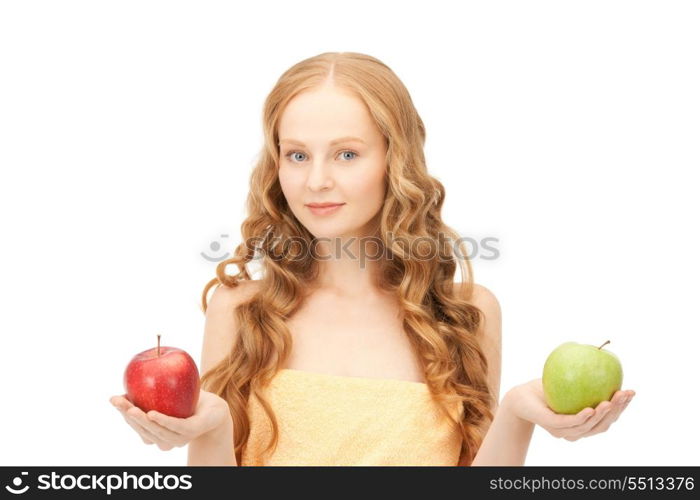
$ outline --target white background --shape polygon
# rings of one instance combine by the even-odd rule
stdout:
[[[222,254],[238,245],[249,176],[262,142],[261,112],[264,99],[281,73],[297,61],[328,50],[370,53],[390,66],[407,86],[427,128],[428,169],[447,186],[444,220],[464,236],[498,238],[499,258],[489,261],[490,251],[473,258],[475,280],[494,291],[503,309],[503,391],[539,376],[548,352],[566,340],[602,345],[619,356],[624,366],[624,388],[636,391],[636,398],[608,432],[574,442],[554,438],[541,428],[535,430],[525,465],[697,465],[698,295],[700,241],[697,230],[700,117],[700,17],[696,2],[629,1],[431,2],[161,2],[141,1],[3,2],[0,6],[0,205],[2,215],[1,290],[2,465],[185,465],[186,447],[165,452],[144,444],[107,400],[123,392],[122,373],[131,356],[153,346],[159,332],[165,344],[186,349],[199,363],[204,317],[198,306],[202,289],[216,268],[199,254],[220,241]]]

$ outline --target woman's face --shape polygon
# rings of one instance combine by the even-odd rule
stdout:
[[[279,121],[280,159],[278,174],[282,190],[294,215],[315,237],[360,237],[370,234],[384,200],[387,149],[384,137],[372,119],[364,103],[356,96],[327,85],[298,94],[289,102]],[[306,204],[327,202],[342,203],[341,207],[328,214],[315,213]]]

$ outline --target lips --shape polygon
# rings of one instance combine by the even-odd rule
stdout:
[[[313,204],[308,204],[307,207],[310,212],[316,216],[329,216],[336,213],[340,211],[344,203],[315,203]]]
[[[345,203],[333,203],[327,202],[325,203],[313,203],[307,204],[308,207],[315,208],[324,208],[342,205]]]

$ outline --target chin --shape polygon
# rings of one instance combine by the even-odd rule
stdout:
[[[341,226],[336,222],[328,220],[330,221],[312,221],[308,224],[304,225],[310,233],[316,238],[321,238],[330,239],[343,237],[349,234],[353,234],[352,230],[348,230],[348,228]]]
[[[310,229],[311,234],[317,239],[331,240],[337,238],[342,238],[345,233],[341,231],[335,231],[313,230]],[[328,241],[324,241],[324,243],[333,243]]]
[[[343,224],[342,220],[338,219],[330,218],[324,220],[315,218],[311,219],[307,218],[304,220],[299,219],[308,231],[316,238],[323,238],[328,239],[339,238],[345,240],[354,237],[359,238],[358,235],[365,234],[371,221],[369,220],[365,221],[359,225],[351,225]]]

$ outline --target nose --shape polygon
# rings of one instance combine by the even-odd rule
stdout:
[[[325,164],[322,160],[314,161],[309,171],[307,179],[307,188],[313,191],[317,191],[330,189],[334,183],[331,172],[331,166]]]

